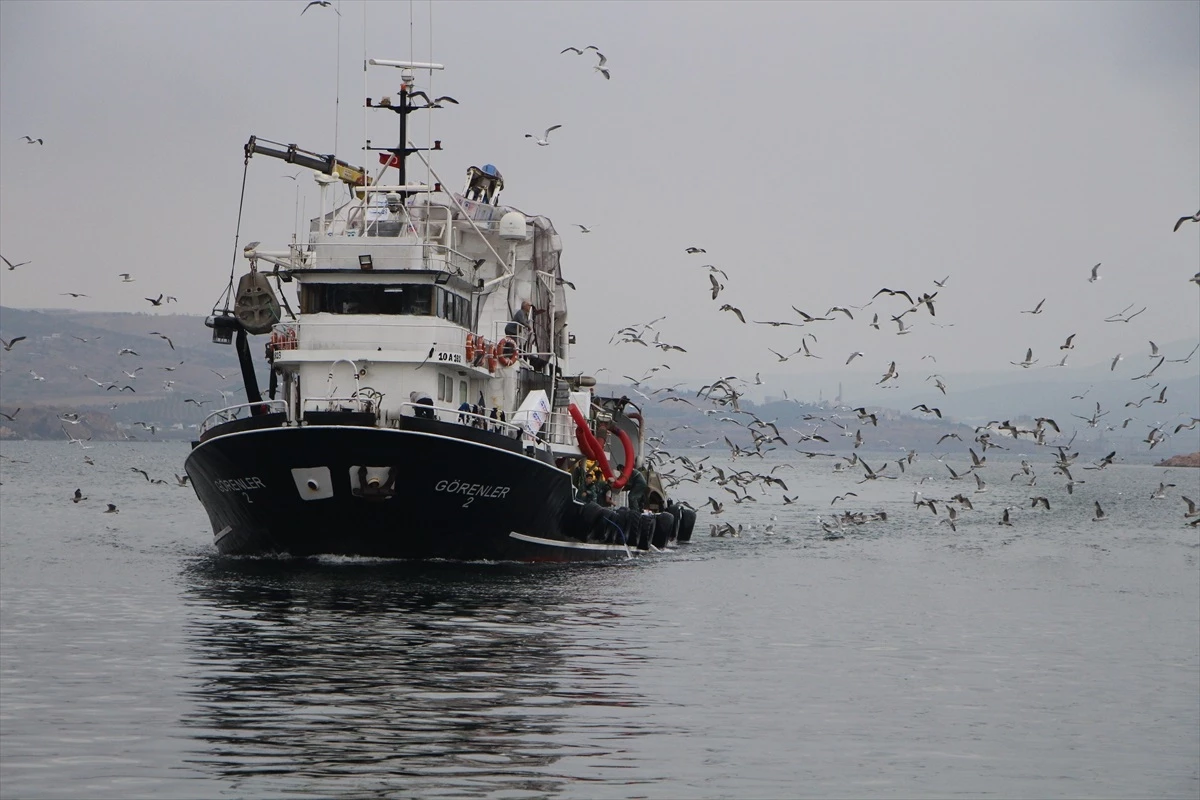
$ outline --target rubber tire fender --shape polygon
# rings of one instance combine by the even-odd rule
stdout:
[[[665,549],[669,542],[675,526],[675,519],[673,515],[667,512],[660,512],[652,516],[655,525],[651,541],[654,547],[660,549]]]
[[[679,530],[677,540],[681,542],[685,542],[690,541],[697,518],[696,512],[688,508],[682,508]]]

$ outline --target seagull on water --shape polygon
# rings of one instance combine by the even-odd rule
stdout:
[[[562,124],[556,124],[546,129],[541,139],[532,134],[528,133],[524,134],[525,138],[534,138],[536,143],[540,146],[547,146],[550,144],[549,140],[549,136],[552,131],[561,128]]]

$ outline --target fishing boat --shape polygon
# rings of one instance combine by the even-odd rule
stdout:
[[[494,165],[470,166],[461,192],[448,191],[424,154],[442,146],[414,147],[409,138],[409,115],[453,100],[430,97],[416,86],[415,75],[442,65],[371,58],[370,66],[401,72],[398,96],[364,100],[367,111],[399,126],[397,145],[363,148],[380,158],[375,172],[328,155],[251,136],[244,149],[246,171],[255,155],[279,159],[311,171],[320,195],[320,212],[286,249],[237,244],[228,289],[206,321],[216,342],[237,347],[246,401],[216,410],[204,420],[184,466],[212,525],[215,548],[224,555],[337,555],[412,559],[569,561],[623,558],[662,550],[691,536],[696,514],[668,497],[659,476],[643,456],[645,430],[640,408],[626,397],[598,395],[595,378],[573,370],[570,353],[574,342],[561,263],[562,240],[549,219],[502,205],[503,176]],[[264,336],[268,389],[261,390],[250,336]],[[295,282],[299,308],[288,305],[282,283]],[[420,159],[425,180],[411,180],[408,161]],[[248,271],[233,285],[238,259],[248,261]]]

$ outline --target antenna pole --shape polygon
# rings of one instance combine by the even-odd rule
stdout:
[[[400,157],[398,166],[399,176],[398,184],[402,186],[407,185],[406,162],[408,154],[407,143],[407,118],[411,109],[409,97],[409,81],[411,73],[406,70],[402,73],[402,82],[400,90],[400,118],[399,145],[395,153]]]

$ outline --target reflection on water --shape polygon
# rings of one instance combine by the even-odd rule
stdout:
[[[590,600],[589,588],[612,579],[628,568],[417,565],[371,562],[238,561],[213,557],[186,571],[187,597],[193,612],[187,629],[192,664],[199,674],[193,694],[196,710],[184,720],[208,746],[193,762],[216,778],[253,780],[258,791],[266,779],[273,790],[387,792],[400,788],[421,795],[557,794],[566,778],[555,774],[555,763],[564,758],[609,759],[614,749],[599,738],[590,746],[561,734],[567,713],[576,728],[588,707],[639,707],[644,698],[611,667],[624,656],[609,654],[595,667],[572,641],[574,628],[618,625],[621,615]],[[625,653],[633,668],[639,656]],[[564,655],[576,651],[569,667]]]

